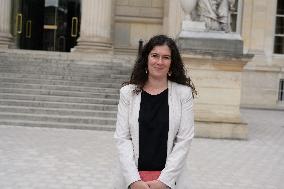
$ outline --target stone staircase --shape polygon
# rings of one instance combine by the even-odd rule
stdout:
[[[42,53],[20,51],[18,52],[0,53],[0,125],[64,128],[83,129],[110,130],[114,130],[115,126],[116,118],[117,105],[119,97],[119,91],[122,82],[128,79],[132,64],[127,64],[125,59],[106,57],[95,57],[83,58],[79,55],[63,53],[40,52]]]

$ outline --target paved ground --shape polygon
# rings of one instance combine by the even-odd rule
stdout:
[[[0,189],[80,189],[103,189],[110,188],[112,169],[116,156],[112,132],[78,130],[39,128],[0,126]],[[194,140],[188,161],[191,172],[191,183],[192,189],[283,189],[284,185],[283,181],[284,177],[284,111],[274,111],[252,110],[242,110],[243,118],[249,123],[250,133],[250,137],[248,141],[229,140],[218,140],[202,139],[198,138]]]

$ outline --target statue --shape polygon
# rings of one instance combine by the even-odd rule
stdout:
[[[182,8],[185,13],[185,20],[192,21],[191,12],[192,14],[192,12],[195,8],[198,0],[180,0]]]
[[[231,31],[230,22],[230,13],[234,8],[235,0],[198,0],[196,7],[195,13],[197,17],[197,21],[205,22],[205,25],[208,31],[209,30],[222,31],[229,32]]]
[[[238,55],[238,56],[243,54],[243,41],[241,35],[238,33],[231,32],[231,13],[234,9],[234,7],[236,0],[180,0],[181,6],[185,13],[185,17],[183,21],[182,20],[181,30],[178,36],[178,47],[185,52],[194,53],[204,53],[228,55]]]

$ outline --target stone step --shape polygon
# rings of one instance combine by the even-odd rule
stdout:
[[[81,67],[77,65],[78,66],[59,66],[47,63],[42,65],[31,65],[24,62],[20,64],[15,64],[8,62],[5,65],[2,61],[2,63],[0,63],[0,69],[8,71],[9,70],[33,70],[39,72],[46,72],[50,72],[59,71],[65,73],[73,73],[77,72],[92,73],[92,72],[97,73],[129,73],[131,70],[131,68],[122,67],[106,66],[89,66]]]
[[[129,81],[130,77],[130,72],[129,75],[127,75],[119,74],[121,75],[117,74],[113,74],[112,73],[111,78],[116,79],[123,79],[123,81]]]
[[[23,66],[34,67],[56,67],[60,69],[64,68],[65,69],[90,69],[88,68],[102,69],[100,70],[107,69],[120,70],[131,69],[132,65],[126,65],[121,63],[113,62],[102,62],[90,61],[88,62],[84,61],[80,61],[70,60],[58,62],[59,61],[51,61],[48,59],[34,59],[30,60],[20,59],[15,60],[9,59],[1,59],[1,56],[0,58],[0,66],[6,66],[19,67]]]
[[[103,81],[107,82],[112,81],[117,81],[113,83],[118,83],[123,82],[129,80],[129,76],[128,75],[114,74],[109,75],[101,74],[96,74],[85,76],[64,75],[54,75],[46,74],[26,73],[10,72],[6,72],[4,73],[0,73],[0,77],[7,78],[17,78],[36,79],[56,80],[72,81],[89,82],[98,82]]]
[[[32,84],[13,83],[10,83],[0,82],[0,88],[13,88],[26,89],[51,90],[49,91],[57,90],[61,91],[78,92],[86,92],[99,93],[103,93],[118,94],[119,92],[119,88],[116,86],[117,87],[112,87],[112,85],[116,85],[118,84],[105,84],[107,85],[111,85],[108,87],[101,87],[103,86],[97,87],[88,87],[74,86],[56,85],[50,85]]]
[[[128,81],[131,71],[133,58],[113,58],[116,56],[102,56],[78,55],[70,53],[19,51],[10,50],[9,52],[0,53],[0,125],[65,128],[80,129],[114,130],[115,126],[117,107],[119,96],[119,91],[124,81]]]
[[[93,110],[89,110],[73,109],[53,108],[33,107],[14,106],[10,106],[0,105],[0,112],[9,113],[17,113],[36,114],[56,115],[62,116],[60,115],[69,116],[82,116],[95,117],[114,118],[115,120],[117,111],[111,111]]]
[[[115,125],[111,125],[93,124],[85,124],[79,123],[81,124],[68,123],[54,122],[48,121],[50,122],[44,121],[29,121],[23,120],[5,119],[0,119],[0,125],[8,125],[17,126],[36,127],[41,127],[56,128],[75,129],[95,130],[112,131],[116,130],[115,129]]]
[[[100,125],[98,124],[105,125],[115,125],[116,120],[115,118],[97,117],[83,116],[57,115],[37,114],[17,113],[12,113],[0,112],[0,120],[14,120],[29,121],[33,121],[52,122],[64,123],[81,124],[93,124]]]
[[[0,72],[3,73],[11,72],[24,73],[44,74],[63,75],[67,75],[82,76],[86,76],[96,74],[106,75],[115,74],[127,74],[131,72],[129,71],[123,70],[105,69],[99,70],[94,68],[84,69],[67,69],[54,67],[50,66],[51,67],[45,66],[31,67],[24,65],[22,66],[0,66]]]
[[[124,67],[119,68],[105,67],[107,68],[97,67],[92,67],[80,68],[82,67],[74,68],[58,67],[50,65],[40,66],[29,66],[24,63],[21,65],[15,65],[11,64],[3,65],[0,64],[0,70],[5,70],[5,72],[12,71],[33,71],[37,73],[58,73],[58,71],[64,73],[84,73],[84,74],[88,73],[89,74],[94,73],[113,74],[111,73],[118,74],[116,73],[125,74],[129,74],[131,71],[131,69],[127,68],[122,68]]]
[[[49,90],[38,89],[34,89],[16,88],[0,88],[0,93],[7,93],[14,94],[12,93],[19,94],[37,95],[41,95],[60,96],[82,97],[91,98],[98,98],[115,99],[119,99],[119,94],[105,93],[85,92],[81,92],[71,91],[73,92],[67,91]]]
[[[6,84],[4,83],[23,84],[32,84],[49,85],[53,85],[58,86],[56,85],[63,86],[76,86],[87,87],[106,88],[119,88],[122,86],[121,83],[113,82],[108,82],[104,81],[100,82],[86,82],[74,81],[56,80],[46,80],[40,79],[42,80],[36,79],[30,79],[12,78],[1,78],[1,75],[0,77],[0,82]]]
[[[63,83],[65,84],[72,83],[72,85],[81,85],[85,83],[90,83],[94,82],[103,83],[116,83],[120,84],[124,82],[126,80],[116,78],[112,78],[112,76],[108,77],[97,76],[92,78],[88,77],[63,76],[51,75],[29,74],[8,73],[1,73],[0,78],[0,82],[9,81],[22,80],[28,82],[31,80],[38,80],[38,82],[43,83],[39,81],[46,81],[54,83],[54,82]],[[123,77],[128,79],[129,76],[123,75]]]
[[[81,65],[82,66],[103,66],[130,67],[133,65],[135,57],[134,59],[124,58],[123,59],[119,58],[114,58],[96,57],[92,57],[88,59],[87,60],[86,56],[79,58],[81,57],[69,57],[71,58],[59,56],[59,57],[54,56],[54,54],[50,55],[46,54],[42,56],[38,56],[38,52],[35,53],[37,54],[32,54],[28,53],[24,54],[14,53],[13,54],[7,53],[0,53],[0,62],[7,63],[5,62],[15,63],[15,64],[24,62],[30,64],[45,64],[64,65],[62,66],[71,64],[71,66]]]
[[[24,61],[28,62],[42,60],[46,60],[47,62],[60,63],[71,63],[98,64],[112,64],[127,65],[135,62],[136,56],[132,57],[132,58],[128,56],[116,56],[112,55],[104,56],[100,56],[100,54],[80,54],[82,55],[76,54],[78,55],[72,56],[75,54],[70,53],[66,53],[64,56],[62,52],[59,52],[59,56],[57,56],[54,52],[50,51],[44,51],[40,54],[41,52],[37,51],[29,52],[24,52],[24,54],[21,50],[17,52],[11,52],[14,50],[10,49],[9,52],[2,52],[0,53],[0,57],[2,60],[17,61]]]
[[[121,81],[129,80],[130,76],[126,74],[106,74],[102,73],[98,74],[97,73],[91,74],[85,74],[85,75],[78,73],[71,74],[67,73],[54,74],[48,73],[38,73],[14,71],[12,72],[5,72],[2,70],[0,70],[0,77],[4,77],[5,74],[13,75],[14,74],[18,74],[14,77],[17,78],[16,76],[23,75],[32,75],[29,77],[27,77],[27,79],[31,77],[38,78],[46,78],[44,77],[50,78],[50,77],[55,79],[52,80],[62,80],[71,81],[90,82],[96,82],[100,80],[107,79],[118,79],[119,81],[123,80]],[[18,77],[21,78],[24,78],[22,77]]]
[[[132,67],[134,62],[132,61],[130,62],[126,60],[122,61],[118,61],[114,60],[113,61],[101,60],[95,60],[97,59],[89,60],[82,60],[84,59],[79,60],[71,59],[67,60],[53,59],[51,57],[45,58],[38,58],[24,57],[18,58],[8,57],[4,57],[0,55],[0,65],[7,65],[20,66],[24,65],[34,67],[41,66],[45,66],[47,65],[56,67],[61,68],[65,67],[66,68],[84,68],[95,67],[103,69],[113,69],[122,70],[126,68],[130,68]]]
[[[101,110],[110,111],[117,111],[117,105],[102,104],[98,104],[80,103],[74,103],[54,102],[43,101],[27,100],[22,100],[0,99],[0,105],[7,106],[16,106],[31,107],[35,107],[54,108],[70,109],[83,110],[98,110],[103,111]]]
[[[81,103],[96,104],[100,104],[117,105],[119,100],[115,99],[98,98],[74,97],[60,96],[40,95],[34,95],[24,94],[4,93],[0,93],[0,99],[15,100],[37,101],[59,102],[72,103]]]

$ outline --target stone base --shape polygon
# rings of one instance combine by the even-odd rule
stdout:
[[[186,31],[190,32],[191,31],[200,32],[204,32],[206,30],[205,23],[206,22],[199,22],[187,20],[186,20],[182,22],[182,31]]]
[[[248,133],[247,124],[242,121],[240,110],[240,104],[243,66],[251,59],[247,55],[242,57],[220,55],[202,54],[193,54],[182,54],[183,61],[188,72],[195,86],[198,93],[194,100],[194,108],[196,128],[196,136],[201,137],[229,139],[247,139]]]
[[[106,40],[102,39],[91,40],[85,39],[79,39],[78,41],[78,45],[74,47],[71,51],[73,52],[88,53],[98,53],[109,54],[113,54],[113,48],[112,43]]]
[[[245,67],[242,79],[243,84],[242,87],[242,91],[241,106],[248,108],[255,108],[277,110],[284,110],[284,101],[280,101],[279,98],[280,79],[284,77],[284,66],[283,61],[278,65],[275,64],[271,65],[264,65],[263,62],[267,61],[265,55],[259,55]],[[260,85],[260,81],[263,81],[263,77],[265,82],[261,82],[261,88]]]
[[[0,33],[0,48],[8,48],[9,46],[10,45],[11,45],[12,36],[9,34],[4,33]]]
[[[211,53],[211,52],[219,54],[225,54],[242,55],[243,53],[243,42],[239,34],[220,32],[204,32],[186,31],[182,31],[179,36],[177,40],[178,47],[184,52]]]
[[[247,139],[248,137],[248,125],[245,123],[233,123],[213,122],[208,122],[196,121],[195,124],[195,136],[198,137],[202,137],[218,139]]]
[[[138,54],[138,49],[136,48],[137,49],[131,48],[125,48],[117,47],[119,48],[114,48],[114,54],[121,55],[127,55],[134,56],[132,55],[137,56]]]

